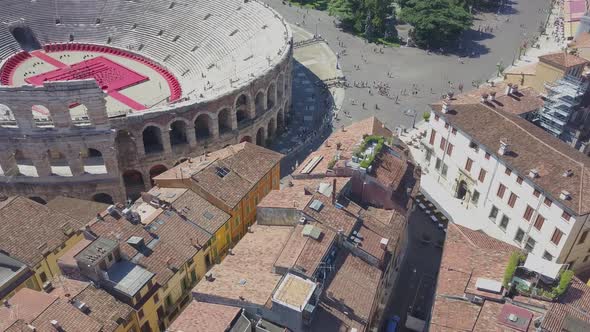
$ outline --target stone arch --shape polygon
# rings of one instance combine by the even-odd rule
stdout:
[[[47,152],[48,158],[50,165],[52,175],[61,176],[65,176],[69,177],[73,176],[72,170],[69,165],[69,161],[64,153],[57,149],[48,149]]]
[[[276,103],[276,86],[275,82],[271,82],[268,87],[267,90],[266,95],[267,97],[266,110],[270,110]]]
[[[277,101],[280,102],[282,101],[285,89],[284,88],[284,75],[282,72],[278,75],[277,82]]]
[[[219,133],[222,134],[226,133],[232,130],[232,120],[230,110],[227,108],[223,108],[222,110],[218,112],[218,123]]]
[[[242,93],[236,97],[234,104],[238,126],[242,122],[251,118],[253,113],[251,109],[250,94]]]
[[[265,146],[266,135],[264,127],[260,127],[257,132],[256,135],[256,145],[263,146]]]
[[[245,136],[243,136],[240,140],[239,142],[241,143],[243,142],[247,142],[252,143],[252,137],[247,135]]]
[[[90,174],[107,174],[106,165],[103,156],[102,152],[97,149],[93,148],[89,148],[81,151],[81,155],[84,168],[84,172]]]
[[[31,109],[33,120],[33,126],[41,128],[54,127],[53,117],[52,116],[50,110],[46,107],[42,105],[32,105]]]
[[[183,120],[177,119],[169,124],[169,134],[171,146],[175,146],[179,145],[188,144],[187,129],[187,123]]]
[[[266,109],[266,97],[264,91],[260,91],[256,94],[255,99],[255,114],[258,116],[262,114],[263,114]]]
[[[43,205],[46,205],[47,203],[47,201],[41,197],[37,196],[30,196],[32,197],[27,197],[31,200]]]
[[[74,102],[69,104],[68,105],[68,112],[71,121],[74,126],[83,126],[90,125],[90,119],[88,113],[88,107],[80,102]]]
[[[115,139],[115,145],[117,149],[118,157],[119,160],[127,160],[135,157],[137,153],[136,138],[128,131],[124,129],[117,130],[117,133]]]
[[[276,122],[275,118],[271,118],[268,123],[267,128],[267,133],[268,139],[272,139],[274,136],[276,132]]]
[[[283,129],[285,124],[284,121],[284,111],[282,107],[277,113],[277,124],[276,124],[278,129],[282,130]]]
[[[98,193],[92,196],[92,201],[93,201],[106,204],[110,204],[110,205],[114,204],[114,201],[111,195],[104,193]]]
[[[145,185],[143,179],[142,173],[136,170],[128,170],[122,173],[123,180],[125,187],[127,198],[133,200],[139,198],[142,191],[145,191]]]
[[[13,111],[6,105],[2,104],[0,104],[0,127],[10,128],[14,128],[18,127]]]
[[[156,153],[162,152],[164,148],[163,147],[162,136],[161,129],[154,125],[147,125],[142,132],[142,136],[144,147],[145,154]]]
[[[155,185],[153,178],[159,175],[168,170],[168,169],[165,165],[159,164],[152,166],[149,171],[149,175],[152,187],[153,186]]]
[[[27,155],[21,150],[17,149],[14,153],[14,157],[16,165],[17,165],[18,173],[17,175],[22,176],[28,176],[37,177],[39,176],[36,168],[31,157]]]
[[[196,138],[201,140],[211,138],[213,134],[212,118],[209,114],[205,113],[201,113],[196,117],[194,121],[195,131]]]

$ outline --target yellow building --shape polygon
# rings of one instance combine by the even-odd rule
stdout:
[[[13,275],[8,282],[0,286],[0,298],[9,298],[16,290],[26,287],[38,290],[52,288],[51,281],[60,276],[61,272],[57,265],[57,259],[83,238],[82,231],[85,223],[33,201],[25,197],[16,196],[14,197],[0,197],[0,249],[7,261],[12,258],[11,262],[18,261],[27,268],[22,270],[23,274]]]
[[[165,172],[154,178],[156,185],[162,188],[187,188],[196,193],[210,203],[231,216],[229,222],[223,226],[223,230],[215,234],[210,244],[213,246],[211,259],[217,262],[225,256],[228,250],[247,232],[247,228],[256,221],[256,204],[272,190],[280,188],[280,162],[283,156],[278,153],[250,143],[244,142],[200,157],[191,159]]]
[[[533,88],[539,93],[546,93],[544,83],[553,82],[567,75],[580,78],[588,61],[578,56],[564,52],[558,52],[544,55],[539,57],[539,62],[535,64],[531,64],[523,66],[510,68],[503,73],[505,83],[510,83]]]

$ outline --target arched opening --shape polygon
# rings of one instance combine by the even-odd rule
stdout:
[[[242,94],[237,98],[235,108],[238,114],[241,110],[245,115],[244,119],[248,119],[248,115],[249,101],[247,96],[243,94]],[[240,118],[238,116],[238,122],[240,122]]]
[[[46,205],[47,203],[48,202],[44,199],[38,196],[33,196],[31,197],[27,197],[31,200],[43,205]]]
[[[245,142],[253,143],[252,142],[252,138],[249,136],[245,136],[241,138],[240,143]]]
[[[126,130],[118,130],[115,139],[115,144],[117,148],[118,156],[118,160],[123,160],[134,159],[137,153],[135,141],[135,137],[130,133]]]
[[[277,99],[279,102],[282,101],[284,90],[284,76],[281,72],[281,74],[279,74],[277,81]]]
[[[265,104],[264,106],[265,98],[264,94],[263,92],[259,92],[256,96],[255,99],[255,107],[256,115],[260,115],[260,114],[264,113],[265,109]]]
[[[144,129],[142,134],[143,138],[144,148],[146,154],[154,153],[158,153],[163,151],[163,146],[162,142],[161,131],[159,127],[153,126],[149,126]]]
[[[230,111],[229,109],[224,109],[219,112],[218,117],[218,123],[220,135],[228,132],[232,130],[232,127]]]
[[[21,48],[25,51],[29,52],[35,50],[41,49],[41,45],[35,36],[32,30],[27,26],[20,27],[15,27],[11,32],[14,38],[19,44]]]
[[[20,150],[16,150],[14,154],[15,161],[17,165],[18,171],[17,175],[22,176],[28,176],[37,177],[39,176],[36,168],[33,163],[32,159],[27,156]]]
[[[34,127],[43,128],[47,128],[54,127],[53,118],[52,120],[51,114],[48,108],[42,105],[33,105],[31,109],[33,118]]]
[[[281,131],[284,127],[284,113],[282,108],[278,111],[277,118],[277,126]]]
[[[263,127],[262,127],[258,129],[256,136],[256,144],[260,146],[264,146],[266,137],[265,136],[265,132]]]
[[[271,118],[267,126],[267,129],[268,139],[272,139],[274,137],[276,128],[276,123],[274,118]]]
[[[113,200],[112,196],[109,195],[105,193],[98,193],[94,195],[93,194],[92,199],[93,201],[97,202],[111,205],[114,204],[114,200]]]
[[[170,141],[172,146],[182,145],[188,143],[186,127],[186,123],[185,122],[181,120],[177,120],[170,125],[169,131]]]
[[[267,110],[269,110],[273,107],[274,107],[276,100],[276,87],[275,83],[271,83],[268,88],[267,91],[267,106],[266,104]]]
[[[457,198],[462,199],[460,200],[464,199],[468,191],[467,184],[463,179],[459,184],[457,188]]]
[[[97,149],[89,148],[81,151],[81,155],[84,166],[84,172],[90,174],[106,174],[107,172],[105,163],[101,152]]]
[[[88,108],[83,104],[77,102],[73,102],[68,106],[70,117],[73,125],[78,126],[87,126],[91,124],[88,114]]]
[[[238,126],[239,126],[249,120],[249,115],[247,111],[248,110],[242,109],[236,111],[236,115]]]
[[[163,165],[154,165],[149,171],[150,178],[151,182],[151,185],[154,186],[155,184],[153,178],[161,174],[166,171],[167,171],[167,167]]]
[[[51,170],[52,175],[69,177],[73,176],[69,163],[65,155],[61,151],[53,149],[49,149],[47,152],[50,164]]]
[[[210,121],[210,117],[206,114],[201,114],[196,118],[194,123],[195,127],[195,132],[197,140],[198,139],[206,139],[211,137]]]
[[[7,106],[2,104],[0,104],[0,127],[11,128],[15,128],[19,127],[14,116],[14,114],[11,109]]]
[[[140,197],[141,192],[145,190],[145,186],[142,175],[139,171],[135,170],[128,170],[123,173],[123,179],[126,191],[127,198],[133,201]]]

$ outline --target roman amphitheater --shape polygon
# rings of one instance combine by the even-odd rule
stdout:
[[[0,14],[0,193],[25,195],[42,203],[59,194],[105,202],[122,201],[149,188],[153,177],[189,157],[194,157],[243,140],[264,146],[283,126],[290,110],[292,54],[292,33],[283,18],[263,3],[250,0],[189,0],[185,1],[113,0],[2,0]]]

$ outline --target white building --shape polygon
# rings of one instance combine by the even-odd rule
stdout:
[[[570,147],[566,144],[518,115],[526,108],[531,97],[518,92],[512,93],[489,87],[496,92],[492,94],[478,92],[477,96],[462,95],[431,106],[432,111],[426,134],[422,141],[423,158],[420,162],[425,173],[422,177],[422,189],[457,223],[473,229],[480,229],[492,236],[558,263],[569,263],[578,273],[590,267],[590,158]]]

